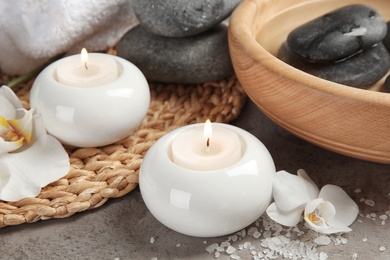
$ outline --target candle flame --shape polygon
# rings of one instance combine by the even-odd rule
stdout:
[[[206,138],[207,142],[206,144],[208,148],[210,145],[210,140],[212,136],[212,128],[211,123],[209,119],[207,119],[205,123],[204,130],[204,137]]]
[[[81,62],[83,66],[85,66],[86,69],[88,69],[87,62],[88,64],[88,53],[86,49],[87,48],[83,48],[81,52]]]

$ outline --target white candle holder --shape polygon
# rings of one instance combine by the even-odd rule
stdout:
[[[193,171],[179,166],[172,162],[171,144],[174,138],[182,132],[198,125],[194,124],[177,129],[159,139],[148,151],[145,156],[140,170],[139,183],[142,196],[146,205],[155,218],[168,227],[182,234],[199,237],[212,237],[226,235],[237,231],[251,224],[262,215],[271,201],[272,195],[272,183],[275,166],[272,158],[265,146],[253,135],[239,128],[225,124],[216,124],[227,128],[237,133],[240,139],[242,147],[242,157],[236,164],[223,169],[211,171]]]
[[[32,87],[30,94],[30,104],[42,118],[48,133],[54,136],[64,144],[81,147],[92,147],[101,146],[113,143],[122,139],[131,134],[134,129],[139,126],[146,115],[150,104],[150,93],[147,81],[139,69],[134,65],[126,60],[116,56],[110,55],[118,65],[119,75],[116,79],[111,82],[99,86],[89,87],[73,87],[59,83],[56,77],[56,68],[61,60],[53,63],[44,69],[37,77]]]

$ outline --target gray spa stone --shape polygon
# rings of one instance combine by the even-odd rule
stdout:
[[[390,52],[390,23],[388,20],[387,25],[387,33],[384,39],[383,38],[383,42],[388,51]]]
[[[148,80],[170,83],[200,83],[218,80],[225,78],[233,74],[233,70],[229,53],[227,37],[227,25],[220,24],[206,32],[192,36],[181,38],[175,38],[158,36],[147,31],[142,26],[138,26],[128,32],[120,41],[117,46],[117,55],[128,60],[137,66],[144,74]]]
[[[367,49],[380,41],[385,37],[387,30],[387,26],[385,20],[376,10],[364,5],[349,5],[317,18],[293,30],[288,36],[287,42],[290,49],[296,54],[307,60],[318,62],[339,60],[349,56],[363,49]]]
[[[158,35],[170,37],[181,37],[198,34],[205,31],[218,24],[229,16],[234,9],[243,0],[158,0],[133,0],[133,6],[134,12],[141,25],[149,31]]]
[[[287,43],[283,45],[279,52],[278,57],[287,63],[301,70],[318,77],[331,81],[349,86],[361,88],[366,88],[372,85],[378,81],[387,73],[390,68],[390,54],[381,42],[376,45],[344,60],[338,62],[318,63],[312,63],[302,59],[289,50]]]
[[[384,84],[384,88],[385,92],[390,93],[390,75],[386,77]]]

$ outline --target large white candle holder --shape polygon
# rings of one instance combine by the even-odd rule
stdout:
[[[56,69],[59,63],[71,56],[53,63],[44,69],[35,80],[30,93],[30,105],[37,113],[41,115],[46,128],[49,133],[57,138],[64,144],[81,147],[93,147],[111,144],[128,136],[142,121],[146,115],[150,104],[150,93],[147,81],[139,69],[134,65],[126,60],[116,56],[109,55],[116,63],[118,68],[118,77],[110,82],[101,85],[88,87],[75,87],[59,83],[56,73]],[[104,54],[93,53],[92,55],[108,55]]]
[[[273,159],[264,145],[253,135],[237,127],[224,124],[214,124],[231,130],[238,134],[241,144],[242,158],[236,163],[227,168],[211,171],[194,171],[176,165],[172,160],[171,143],[178,135],[200,125],[196,124],[176,129],[159,139],[147,152],[140,169],[139,182],[141,192],[144,202],[155,218],[168,227],[182,234],[199,237],[214,237],[229,234],[244,228],[252,223],[264,213],[272,198],[272,182],[275,169]]]

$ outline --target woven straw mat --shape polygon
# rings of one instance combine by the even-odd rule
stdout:
[[[193,85],[149,83],[151,94],[151,104],[147,115],[138,129],[130,137],[111,145],[94,148],[85,148],[65,147],[70,157],[71,169],[67,175],[43,188],[37,198],[26,198],[16,202],[6,202],[0,201],[0,227],[15,225],[53,218],[64,218],[82,211],[99,207],[109,199],[123,196],[137,187],[139,170],[143,157],[148,149],[155,141],[168,132],[181,126],[204,121],[209,118],[213,122],[229,122],[238,116],[244,104],[246,96],[235,76],[222,81]],[[21,100],[23,105],[28,109],[29,90],[33,81],[13,89]],[[3,82],[7,82],[7,76],[2,75]]]

